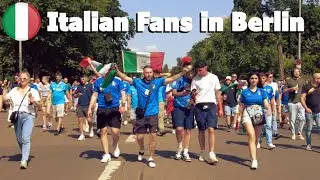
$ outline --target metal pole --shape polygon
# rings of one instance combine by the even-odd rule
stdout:
[[[298,57],[301,61],[301,34],[299,31],[298,38]],[[302,1],[300,0],[299,1],[299,17],[301,17],[301,5]]]
[[[19,41],[19,72],[23,71],[22,70],[22,43],[23,42]],[[21,0],[18,0],[19,3]]]

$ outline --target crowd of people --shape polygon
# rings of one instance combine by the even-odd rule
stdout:
[[[104,78],[93,67],[94,75],[90,77],[84,76],[71,85],[58,71],[55,75],[55,79],[51,81],[48,76],[43,76],[41,82],[39,78],[33,79],[28,72],[20,72],[15,78],[15,82],[11,84],[8,80],[0,81],[0,111],[8,110],[8,120],[14,129],[22,155],[20,168],[27,169],[30,150],[30,140],[35,118],[42,118],[42,129],[53,128],[53,120],[57,121],[54,135],[58,136],[66,130],[62,120],[70,109],[76,112],[79,128],[79,141],[86,140],[85,132],[89,133],[89,137],[95,137],[94,127],[96,127],[96,133],[99,137],[104,151],[101,162],[111,162],[111,155],[109,151],[108,133],[112,134],[112,155],[116,158],[120,156],[119,138],[122,125],[132,124],[132,136],[136,138],[139,148],[137,155],[137,160],[142,161],[146,150],[144,140],[145,136],[149,136],[147,165],[151,168],[157,167],[153,158],[156,147],[156,137],[166,135],[165,122],[172,118],[173,132],[176,136],[177,143],[176,160],[192,161],[189,155],[189,147],[192,130],[197,128],[200,147],[199,160],[214,164],[218,162],[216,154],[215,139],[216,130],[218,126],[218,117],[226,117],[227,131],[229,132],[233,129],[246,133],[248,137],[248,144],[251,160],[251,169],[258,169],[257,151],[262,145],[262,141],[265,136],[267,149],[275,149],[274,141],[282,136],[278,131],[278,125],[282,127],[289,123],[293,140],[306,138],[307,150],[311,150],[311,132],[314,125],[320,126],[320,73],[314,73],[313,79],[309,82],[302,78],[300,69],[294,68],[290,77],[276,83],[272,72],[251,72],[245,80],[238,80],[237,73],[226,77],[221,82],[217,76],[209,72],[205,62],[198,61],[191,67],[191,57],[183,57],[182,62],[182,71],[174,76],[163,77],[159,71],[153,69],[149,66],[144,66],[141,78],[131,77],[123,73],[115,66],[117,75],[107,87],[101,88]],[[205,134],[206,130],[208,134],[208,153],[206,153],[206,143]],[[305,137],[302,135],[306,123]],[[42,111],[42,116],[38,117],[39,111]]]

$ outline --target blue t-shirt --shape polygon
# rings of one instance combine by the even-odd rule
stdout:
[[[276,102],[279,98],[279,93],[280,92],[276,91],[275,98]]]
[[[181,92],[186,89],[190,89],[191,85],[191,80],[189,80],[186,76],[185,78],[184,76],[180,78],[172,84],[172,89],[178,90],[177,91],[177,92]],[[189,95],[183,96],[175,97],[174,102],[174,106],[177,107],[187,107],[189,99],[190,101],[190,97],[191,99],[190,93]]]
[[[253,92],[248,88],[246,89],[244,89],[241,94],[241,103],[242,103],[247,106],[255,105],[259,105],[263,106],[264,103],[262,102],[266,99],[268,99],[268,98],[266,93],[267,92],[259,88],[255,91],[257,92]]]
[[[159,90],[158,99],[159,102],[165,102],[166,96],[166,86],[161,86]]]
[[[52,104],[55,105],[65,104],[65,96],[68,90],[68,86],[63,82],[61,81],[60,83],[54,82],[53,81],[50,85],[50,89],[52,92]]]
[[[146,101],[148,96],[150,87],[150,83],[152,83],[153,86],[152,91],[150,95],[150,97],[147,108],[145,112],[145,116],[149,116],[156,115],[159,113],[159,105],[158,100],[159,94],[159,90],[161,86],[164,86],[165,79],[163,78],[159,78],[151,80],[151,82],[147,82],[143,79],[138,78],[134,78],[133,81],[133,86],[137,89],[138,95],[138,107],[144,109],[146,105]]]
[[[262,89],[266,92],[268,100],[269,103],[270,101],[274,96],[273,89],[270,85],[265,85]]]
[[[122,81],[118,78],[114,78],[112,82],[105,88],[104,89],[100,88],[104,80],[104,78],[100,77],[94,84],[94,89],[93,91],[98,93],[98,100],[97,98],[98,104],[98,108],[108,108],[119,107],[120,105],[121,95],[121,91],[125,91],[125,88]],[[106,102],[105,97],[106,93],[107,94],[110,93],[112,97],[112,102]]]
[[[137,91],[135,87],[131,85],[128,90],[127,94],[131,96],[131,107],[132,109],[136,109],[138,106],[138,96]]]
[[[76,88],[75,94],[80,93],[83,95],[79,96],[78,101],[78,106],[83,107],[89,107],[91,97],[93,93],[92,88],[92,84],[89,83],[85,85],[78,85]]]
[[[283,93],[284,88],[283,87],[285,86],[282,86],[281,91],[282,92],[281,103],[284,105],[288,105],[289,101],[289,92],[285,93]]]

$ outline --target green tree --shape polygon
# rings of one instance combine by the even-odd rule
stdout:
[[[166,63],[163,67],[162,73],[163,72],[164,73],[168,73],[169,71],[168,65]]]

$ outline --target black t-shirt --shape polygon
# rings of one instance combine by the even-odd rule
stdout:
[[[319,87],[315,87],[310,83],[309,83],[304,86],[303,85],[302,93],[306,93],[306,105],[311,109],[313,113],[320,113],[320,89]],[[315,88],[315,90],[311,93],[308,94],[308,92],[313,88]]]
[[[222,94],[225,94],[227,97],[225,101],[225,104],[229,106],[230,107],[234,107],[238,104],[237,99],[237,91],[236,86],[231,86],[229,87],[225,90],[224,90]]]
[[[79,93],[83,94],[79,97],[78,101],[78,105],[81,107],[89,107],[90,100],[93,93],[93,89],[92,84],[89,84],[85,85],[78,85],[76,90],[75,93],[75,94]]]

